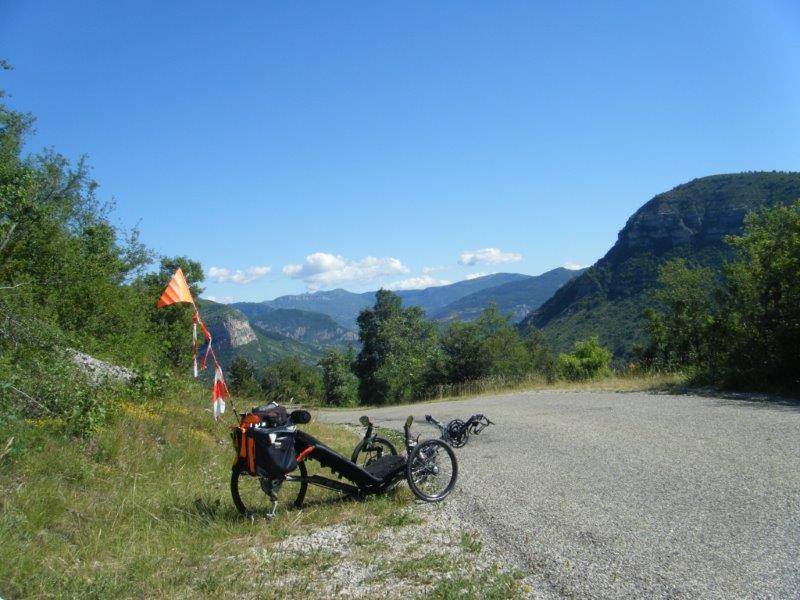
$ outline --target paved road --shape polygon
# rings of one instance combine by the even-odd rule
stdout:
[[[487,397],[451,402],[378,409],[369,412],[380,425],[399,428],[409,412],[420,422],[427,411],[442,420],[482,412],[498,423],[459,451],[460,483],[449,501],[451,508],[483,529],[492,544],[532,574],[537,595],[589,598],[643,597],[740,598],[800,598],[800,404],[634,393],[536,392]],[[356,423],[360,412],[327,412],[319,418],[331,422]],[[429,428],[423,423],[416,425],[418,431]]]

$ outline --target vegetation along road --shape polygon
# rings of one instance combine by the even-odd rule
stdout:
[[[428,412],[442,420],[483,412],[497,423],[458,451],[460,463],[459,485],[449,501],[452,509],[481,529],[487,543],[528,573],[536,597],[691,597],[720,598],[800,596],[800,442],[800,403],[629,393],[535,392],[368,410],[381,426],[399,428],[409,412],[418,420],[417,430],[428,429],[423,417]],[[331,422],[356,423],[362,410],[327,412],[319,418]]]

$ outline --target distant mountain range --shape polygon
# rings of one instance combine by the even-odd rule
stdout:
[[[212,334],[221,361],[226,367],[234,356],[241,356],[260,367],[286,356],[297,356],[308,362],[316,362],[326,347],[345,347],[358,344],[356,319],[361,310],[374,304],[376,292],[356,293],[338,289],[329,291],[286,296],[263,302],[242,302],[226,305],[201,299],[201,311]],[[397,292],[406,306],[421,306],[430,318],[448,321],[455,319],[472,320],[491,302],[495,302],[503,313],[511,315],[515,322],[537,307],[567,281],[581,272],[558,268],[539,276],[505,273],[489,275],[442,286]]]
[[[536,276],[528,276],[469,294],[433,312],[430,317],[439,321],[461,320],[466,321],[475,319],[492,302],[496,303],[500,312],[511,316],[513,323],[521,320],[551,297],[562,285],[581,274],[586,269],[572,270],[560,267]]]
[[[375,292],[354,293],[343,289],[284,296],[257,304],[278,309],[297,309],[309,312],[321,313],[329,316],[342,326],[351,330],[357,330],[356,320],[361,310],[374,304]],[[529,279],[527,275],[507,273],[498,273],[442,286],[431,287],[418,290],[403,290],[395,292],[403,299],[404,306],[420,306],[428,315],[467,295],[503,284]]]
[[[522,334],[540,328],[556,353],[570,349],[575,341],[597,335],[613,352],[618,361],[630,357],[634,345],[647,339],[643,310],[654,303],[652,292],[656,286],[660,266],[670,259],[681,257],[693,264],[719,268],[732,253],[723,238],[742,232],[744,215],[753,210],[775,203],[788,203],[800,198],[800,173],[753,172],[700,178],[654,197],[631,216],[611,250],[592,267],[574,272],[560,267],[537,276],[501,273],[426,289],[398,291],[405,305],[420,306],[429,318],[442,322],[475,319],[492,301],[516,322]],[[286,356],[297,356],[308,362],[316,362],[327,347],[357,346],[356,319],[361,310],[374,304],[375,292],[355,293],[340,289],[280,297],[270,301],[224,305],[202,300],[202,312],[213,333],[223,364],[240,354],[259,367]]]
[[[604,257],[578,277],[567,283],[539,308],[520,323],[523,333],[533,327],[542,329],[555,351],[567,350],[578,340],[597,334],[603,343],[611,347],[618,360],[629,356],[635,343],[645,341],[646,331],[643,309],[653,303],[652,293],[656,285],[660,266],[670,259],[683,257],[692,265],[705,265],[718,269],[732,255],[724,237],[742,233],[744,216],[749,212],[776,203],[788,204],[800,197],[800,173],[774,172],[750,172],[699,178],[656,196],[634,213],[620,232],[617,241]]]

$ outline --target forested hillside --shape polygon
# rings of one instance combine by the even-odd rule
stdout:
[[[344,347],[357,341],[357,336],[354,332],[343,327],[327,314],[297,309],[281,309],[273,308],[265,303],[240,302],[229,304],[230,307],[238,310],[247,317],[254,328],[262,331],[278,334],[315,347],[325,347],[329,346]]]
[[[213,337],[213,344],[222,365],[227,369],[236,357],[242,358],[259,370],[272,363],[291,357],[296,358],[308,364],[314,364],[323,354],[317,346],[309,345],[280,333],[263,329],[253,325],[249,319],[240,311],[230,306],[200,299],[199,304],[203,318]]]
[[[646,336],[645,308],[654,303],[653,291],[657,283],[660,267],[670,259],[683,258],[691,265],[709,266],[718,274],[723,261],[732,257],[732,250],[725,242],[725,236],[741,234],[745,215],[750,211],[776,204],[787,205],[800,197],[800,173],[778,172],[749,172],[700,178],[679,186],[650,200],[633,215],[619,234],[618,240],[605,256],[579,277],[565,285],[549,300],[520,324],[523,332],[539,327],[556,351],[566,350],[578,340],[597,335],[604,344],[610,346],[617,358],[629,357],[636,343],[644,343]]]

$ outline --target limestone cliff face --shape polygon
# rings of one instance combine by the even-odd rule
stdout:
[[[232,348],[237,348],[256,341],[256,336],[247,319],[237,311],[232,311],[223,316],[221,320],[222,329],[224,330],[224,334]]]
[[[682,186],[674,190],[655,197],[636,212],[629,220],[619,235],[617,244],[629,250],[651,249],[665,246],[672,247],[692,242],[704,243],[722,241],[726,235],[736,235],[741,233],[745,215],[759,204],[754,199],[739,196],[729,197],[713,194],[710,198],[700,201],[699,197],[688,195]]]
[[[563,285],[547,302],[523,320],[520,326],[523,331],[532,327],[541,328],[557,351],[569,349],[576,340],[598,335],[620,357],[628,356],[634,343],[644,338],[644,308],[654,302],[650,293],[658,281],[660,267],[668,260],[683,258],[693,265],[704,265],[717,270],[732,254],[724,240],[726,236],[743,232],[745,216],[750,212],[776,204],[787,204],[800,198],[800,173],[774,172],[750,172],[700,178],[674,188],[651,199],[632,215],[619,233],[617,241],[604,257],[580,276]]]

